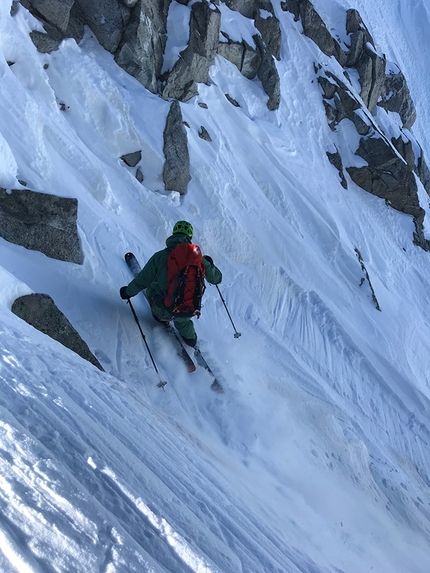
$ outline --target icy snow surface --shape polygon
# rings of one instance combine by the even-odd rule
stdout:
[[[430,255],[412,244],[413,220],[350,183],[345,191],[325,152],[341,146],[353,162],[357,136],[346,124],[334,135],[328,127],[314,70],[315,61],[338,73],[338,65],[301,34],[301,24],[273,2],[283,33],[282,60],[276,63],[283,84],[280,110],[269,113],[261,83],[244,79],[233,65],[219,57],[210,72],[210,84],[199,86],[200,96],[180,105],[188,128],[192,179],[186,196],[164,192],[162,136],[169,103],[150,93],[118,67],[88,31],[80,46],[68,39],[51,55],[38,54],[27,33],[41,26],[23,8],[11,19],[9,1],[0,0],[0,187],[20,188],[19,179],[31,189],[79,199],[79,231],[85,257],[83,266],[56,261],[0,239],[0,571],[7,573],[135,572],[172,573],[428,573],[430,566],[430,418]],[[131,278],[122,256],[132,250],[142,263],[161,247],[179,218],[192,222],[196,240],[224,273],[221,289],[241,337],[237,340],[216,289],[208,285],[202,317],[196,324],[204,355],[225,386],[222,397],[210,391],[210,377],[202,370],[188,374],[139,295],[133,301],[162,375],[169,380],[164,392],[156,387],[158,380],[131,314],[117,292]],[[429,123],[428,0],[359,0],[352,6],[347,1],[319,0],[314,3],[324,19],[344,38],[344,8],[357,7],[383,53],[403,70],[419,112],[413,132],[430,160]],[[9,310],[15,297],[34,291],[51,295],[105,367],[105,374],[17,318]],[[180,26],[168,45],[169,67],[183,46],[183,27],[189,8],[177,5],[169,15],[169,31],[177,12]],[[143,185],[119,158],[141,148]],[[355,251],[360,250],[381,308],[376,310]],[[236,32],[250,33],[252,24],[239,17]],[[398,133],[395,116],[378,117]],[[202,125],[213,138],[210,144],[197,136]],[[232,29],[232,12],[223,9],[224,23]],[[241,104],[237,109],[225,98],[226,92]]]

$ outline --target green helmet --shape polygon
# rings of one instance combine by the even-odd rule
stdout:
[[[191,224],[189,222],[185,221],[178,221],[174,226],[173,230],[173,234],[181,233],[186,235],[190,238],[192,238],[193,234],[193,228]]]

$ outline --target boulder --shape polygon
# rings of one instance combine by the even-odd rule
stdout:
[[[199,137],[204,140],[208,142],[212,142],[212,139],[209,133],[205,127],[203,126],[202,125],[198,133]]]
[[[325,152],[330,162],[338,171],[340,179],[341,185],[346,189],[348,187],[343,168],[343,164],[341,156],[338,150],[337,150],[333,153],[329,152]]]
[[[278,109],[280,102],[280,80],[274,59],[271,52],[263,41],[259,36],[256,35],[253,37],[260,52],[261,58],[261,64],[258,71],[258,77],[262,83],[264,90],[269,97],[267,104],[268,109],[272,111]]]
[[[355,9],[348,9],[346,15],[346,31],[350,38],[350,45],[347,57],[346,67],[355,67],[366,44],[368,43],[375,47],[375,44],[372,36],[363,22],[359,12]]]
[[[165,85],[162,91],[162,97],[166,99],[173,98],[185,101],[198,94],[197,83],[207,83],[209,76],[209,69],[213,62],[217,52],[219,40],[221,13],[216,7],[205,0],[192,5],[190,21],[190,34],[187,48],[181,52],[179,57],[172,70],[168,73]]]
[[[179,102],[175,100],[172,103],[168,114],[164,131],[164,149],[165,161],[163,169],[163,179],[166,190],[178,192],[183,195],[191,178],[190,171],[190,160],[188,148],[187,134],[183,124],[182,114]]]
[[[65,38],[74,38],[78,44],[82,40],[84,32],[84,19],[79,7],[74,0],[65,0],[64,2],[60,0],[22,0],[21,4],[25,7],[37,18],[42,22],[45,33],[34,30],[29,34],[32,40],[39,52],[48,53],[56,49]]]
[[[168,10],[171,0],[139,0],[133,9],[130,18],[122,36],[120,43],[115,53],[115,61],[124,69],[153,93],[158,93],[158,79],[160,75],[163,63],[163,58],[167,37],[167,20]]]
[[[30,37],[38,52],[43,53],[50,53],[53,51],[58,49],[64,37],[58,34],[55,34],[56,38],[51,34],[41,32],[36,30],[30,31]]]
[[[410,129],[413,125],[416,119],[416,109],[404,76],[399,69],[397,72],[391,71],[386,74],[384,87],[383,87],[381,100],[377,104],[388,111],[398,113],[402,122],[403,128]]]
[[[361,88],[360,95],[363,100],[365,106],[372,112],[377,104],[385,88],[385,75],[386,63],[385,58],[381,57],[367,42],[355,66],[359,74],[359,80]]]
[[[136,179],[140,182],[138,183],[143,183],[144,179],[144,177],[143,173],[139,167],[138,167],[135,174]]]
[[[241,107],[238,101],[236,100],[231,96],[227,93],[226,92],[225,96],[228,101],[234,106],[237,107]]]
[[[403,158],[411,169],[415,169],[415,155],[412,142],[408,139],[405,140],[401,135],[397,138],[391,138],[391,142],[394,147]]]
[[[69,23],[70,12],[75,0],[26,0],[22,5],[26,4],[31,13],[37,17],[45,21],[50,23],[64,33],[67,30]]]
[[[130,167],[135,167],[140,161],[142,157],[142,152],[139,150],[134,152],[123,155],[120,159]]]
[[[281,3],[282,9],[293,13],[296,21],[300,18],[302,25],[304,34],[315,42],[323,53],[330,57],[333,56],[338,60],[341,65],[345,65],[347,57],[337,41],[331,35],[324,22],[317,12],[312,4],[309,0],[288,0]]]
[[[416,172],[426,191],[430,197],[430,170],[425,160],[422,149],[420,149],[420,154],[417,163]]]
[[[77,217],[78,203],[76,199],[59,197],[29,190],[13,190],[9,193],[4,189],[0,189],[0,235],[6,240],[29,249],[39,251],[52,258],[73,263],[81,264],[83,257],[77,229]]]
[[[416,230],[414,234],[414,242],[425,250],[429,249],[428,243],[424,236],[423,227],[425,212],[420,206],[419,201],[417,184],[413,171],[404,160],[400,158],[392,146],[382,137],[361,138],[356,154],[363,158],[369,164],[364,167],[348,167],[346,170],[354,182],[365,190],[385,200],[392,207],[413,217]]]
[[[75,0],[75,4],[79,7],[86,25],[90,28],[95,35],[102,46],[111,53],[115,53],[118,47],[130,17],[131,11],[121,0]]]
[[[280,60],[280,55],[282,40],[282,38],[279,19],[272,12],[270,16],[265,15],[264,17],[259,9],[255,16],[255,25],[257,29],[261,34],[263,39],[271,54],[278,60]]]
[[[244,16],[248,18],[254,18],[261,5],[260,0],[222,0],[231,10],[237,11]]]
[[[18,12],[19,8],[19,4],[20,4],[19,0],[13,0],[12,3],[10,11],[10,14],[13,18]]]
[[[253,48],[244,40],[240,43],[229,40],[228,42],[219,42],[218,47],[218,54],[222,56],[229,61],[233,63],[246,78],[251,79],[255,78],[261,65],[262,59],[260,51],[255,48]]]
[[[356,113],[361,107],[361,105],[354,96],[345,83],[335,76],[330,72],[321,72],[318,76],[318,81],[323,91],[324,104],[329,126],[333,131],[342,119],[348,119],[354,123],[357,131],[360,135],[368,135],[370,128],[370,122],[366,123],[360,115]]]
[[[11,309],[13,313],[32,326],[60,343],[74,352],[98,368],[103,371],[102,367],[97,359],[90,350],[87,345],[62,312],[57,307],[51,297],[45,294],[31,294],[20,297],[14,301]]]

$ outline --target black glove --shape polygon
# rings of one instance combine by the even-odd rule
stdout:
[[[214,264],[213,261],[213,259],[208,255],[204,255],[203,258],[207,260],[210,264]]]
[[[120,295],[123,300],[127,300],[131,298],[130,297],[127,293],[127,288],[128,287],[124,286],[120,288]]]

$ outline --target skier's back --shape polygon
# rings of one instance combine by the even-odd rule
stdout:
[[[166,248],[155,253],[149,260],[137,276],[127,286],[121,287],[120,294],[123,299],[131,298],[146,288],[146,296],[149,302],[153,316],[158,321],[168,321],[173,320],[178,331],[185,343],[193,347],[197,344],[197,337],[191,316],[200,314],[198,304],[204,289],[203,283],[205,278],[210,284],[219,284],[222,280],[222,273],[213,263],[212,257],[206,255],[202,257],[199,247],[192,244],[193,228],[191,224],[186,221],[179,221],[174,225],[173,233],[166,241]],[[180,258],[186,256],[188,263],[193,263],[186,267],[185,276],[191,267],[197,268],[197,272],[189,272],[188,281],[192,280],[196,284],[193,288],[195,292],[188,302],[189,313],[184,308],[183,300],[171,300],[173,288],[172,283],[175,277],[171,277],[173,265],[178,260],[177,267],[181,266]],[[177,245],[189,245],[189,247],[180,247],[176,250]],[[182,282],[186,281],[183,273]],[[176,299],[180,296],[176,293]],[[180,297],[184,296],[182,291]],[[200,288],[200,295],[197,294]]]

